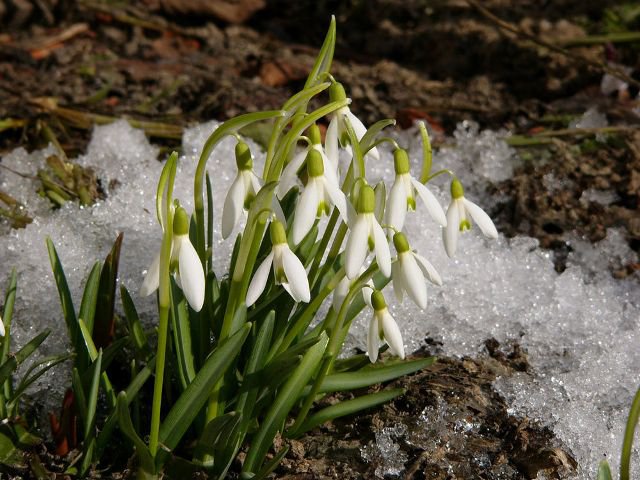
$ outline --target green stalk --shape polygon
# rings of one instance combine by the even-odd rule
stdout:
[[[174,151],[169,158],[165,167],[169,173],[168,174],[165,202],[167,219],[162,239],[159,284],[159,312],[158,343],[156,359],[156,370],[155,374],[149,445],[151,456],[155,459],[158,448],[161,409],[168,331],[170,303],[170,263],[172,240],[172,226],[173,222],[172,201],[173,187],[176,173],[178,154]]]
[[[621,455],[620,468],[620,480],[630,480],[630,467],[632,448],[634,437],[635,429],[640,418],[640,388],[635,395],[626,425]]]

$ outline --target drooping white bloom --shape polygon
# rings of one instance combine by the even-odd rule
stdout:
[[[338,313],[348,293],[350,288],[354,285],[358,278],[348,279],[345,275],[333,291],[332,307]],[[366,305],[371,306],[371,292],[375,288],[372,280],[370,279],[366,284],[369,288],[363,288],[362,291],[363,300]],[[358,277],[367,269],[361,267]]]
[[[222,218],[222,235],[225,240],[229,236],[239,221],[243,211],[249,208],[251,202],[261,188],[260,181],[253,171],[253,157],[247,144],[243,142],[237,142],[235,149],[236,162],[238,170],[237,175],[228,191],[224,202]]]
[[[301,262],[291,250],[287,243],[285,230],[283,224],[278,220],[273,220],[270,227],[270,232],[272,244],[272,250],[257,269],[249,285],[246,298],[246,306],[252,306],[264,291],[271,267],[273,267],[274,276],[276,285],[282,285],[292,298],[297,302],[310,302],[310,290],[307,275],[304,267]]]
[[[427,305],[427,291],[425,277],[432,283],[439,286],[443,284],[440,276],[431,263],[423,257],[410,249],[408,241],[403,233],[397,231],[393,238],[394,245],[398,254],[397,260],[392,267],[392,281],[395,294],[399,301],[403,301],[403,296],[405,292],[421,309],[425,309]]]
[[[5,328],[2,317],[0,315],[0,337],[4,337],[5,335]]]
[[[429,191],[425,185],[411,176],[409,159],[406,150],[398,148],[394,152],[394,165],[396,176],[388,197],[385,222],[386,223],[393,226],[398,231],[402,230],[407,212],[409,210],[415,210],[416,206],[415,198],[416,194],[420,197],[431,217],[441,226],[446,227],[447,221],[445,214],[441,206],[433,194]]]
[[[355,218],[352,223],[350,232],[345,251],[345,270],[348,278],[353,279],[358,273],[369,251],[374,249],[377,262],[381,272],[388,277],[391,273],[391,260],[388,242],[383,230],[375,216],[375,192],[368,184],[360,188]]]
[[[298,173],[307,159],[309,153],[314,149],[321,156],[323,163],[324,174],[327,180],[339,187],[336,168],[329,160],[322,146],[320,131],[317,125],[313,124],[308,130],[310,145],[294,155],[291,161],[285,167],[280,177],[280,180],[276,190],[277,198],[282,199],[298,182]]]
[[[327,177],[322,156],[317,150],[311,149],[307,156],[308,181],[301,194],[296,206],[292,229],[292,242],[297,245],[307,234],[311,229],[317,216],[329,214],[331,208],[334,204],[346,223],[348,219],[348,203],[344,194],[338,187],[335,178]]]
[[[374,311],[369,326],[367,341],[367,345],[368,355],[371,362],[375,363],[378,357],[380,341],[383,340],[389,345],[389,349],[391,353],[403,359],[405,358],[404,346],[401,333],[397,324],[389,312],[382,292],[375,290],[371,296],[372,307]]]
[[[200,311],[204,303],[205,289],[205,277],[203,268],[199,257],[189,238],[189,218],[183,207],[177,207],[175,213],[173,223],[173,234],[170,261],[177,285],[181,288],[187,301],[193,310]],[[154,259],[143,281],[140,291],[140,296],[148,296],[159,288],[160,264],[160,252]]]
[[[447,226],[443,231],[443,239],[446,252],[449,257],[453,257],[457,248],[458,237],[460,233],[471,228],[470,218],[476,223],[484,235],[489,238],[494,239],[498,237],[498,233],[494,224],[490,218],[479,206],[465,198],[463,188],[459,180],[454,178],[451,184],[451,193],[452,199],[447,211]]]
[[[345,106],[335,112],[329,124],[326,134],[325,146],[328,157],[337,171],[339,156],[339,146],[342,145],[345,149],[350,150],[345,122],[348,120],[352,127],[359,142],[366,133],[366,128],[362,122],[351,112],[348,106]],[[347,98],[344,88],[340,83],[336,82],[331,85],[329,92],[331,101],[339,101]],[[374,147],[366,154],[377,160],[379,158],[379,151]]]

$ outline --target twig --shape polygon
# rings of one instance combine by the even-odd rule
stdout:
[[[640,32],[618,32],[602,35],[594,35],[571,39],[562,42],[563,47],[574,47],[612,43],[625,43],[640,42]]]
[[[466,0],[468,4],[480,12],[485,17],[502,29],[509,31],[521,37],[523,37],[543,47],[565,56],[569,58],[614,76],[630,84],[640,87],[640,82],[618,69],[610,66],[605,63],[576,55],[565,49],[547,42],[534,35],[528,33],[516,26],[499,18],[483,6],[476,0]]]
[[[513,135],[505,139],[506,143],[515,147],[542,145],[552,143],[554,138],[560,137],[586,135],[590,135],[636,131],[640,129],[640,125],[631,125],[627,126],[616,126],[593,128],[572,128],[556,130],[546,131],[533,135]]]

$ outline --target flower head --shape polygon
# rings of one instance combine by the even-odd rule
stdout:
[[[174,274],[177,285],[181,288],[187,301],[193,310],[200,311],[204,303],[205,289],[205,280],[204,271],[199,257],[189,238],[189,218],[184,208],[176,207],[173,223],[173,232],[170,264],[170,268]],[[140,296],[147,296],[158,289],[160,272],[160,252],[154,259],[144,279],[140,292]]]
[[[391,262],[389,246],[383,230],[375,216],[375,192],[369,185],[364,185],[359,192],[356,214],[347,243],[345,253],[345,270],[348,278],[353,279],[358,273],[365,260],[369,250],[375,250],[376,259],[381,272],[388,277],[391,272]]]
[[[325,164],[321,154],[313,148],[307,155],[307,162],[308,180],[296,206],[293,224],[293,234],[292,239],[294,244],[298,244],[306,235],[310,231],[317,216],[325,215],[329,213],[332,206],[335,205],[346,223],[348,218],[347,209],[347,200],[343,192],[338,188],[335,176],[331,177],[326,175]]]
[[[495,226],[489,216],[477,205],[469,200],[465,199],[462,185],[455,177],[451,184],[451,193],[452,199],[447,211],[447,226],[443,231],[443,239],[446,252],[449,257],[453,257],[457,248],[458,237],[460,233],[471,228],[470,218],[475,222],[486,237],[494,239],[498,237],[498,233]]]
[[[5,327],[1,315],[0,317],[0,336],[3,337],[5,336]]]
[[[328,157],[337,171],[339,158],[338,151],[340,145],[344,147],[350,151],[348,135],[345,123],[348,120],[352,127],[359,142],[366,133],[366,128],[362,122],[351,112],[348,106],[345,106],[335,112],[327,128],[325,146]],[[329,93],[331,101],[337,101],[347,99],[343,85],[335,81],[329,88]],[[374,147],[367,154],[375,159],[379,159],[379,151]]]
[[[251,152],[247,144],[241,141],[236,144],[235,151],[236,161],[238,172],[228,192],[224,202],[222,218],[222,235],[225,240],[229,236],[239,221],[243,211],[248,209],[251,202],[261,188],[260,181],[253,171],[253,160]]]
[[[405,357],[404,346],[401,333],[397,324],[389,312],[383,294],[379,290],[375,290],[371,296],[371,301],[374,312],[370,322],[367,340],[368,355],[371,362],[375,363],[378,357],[379,344],[382,339],[389,345],[390,352],[404,360]]]
[[[332,307],[338,313],[351,287],[357,282],[357,278],[349,279],[348,277],[344,276],[333,291]],[[362,288],[362,294],[363,300],[366,305],[371,306],[371,291],[375,288],[373,281],[371,279],[365,284],[371,288]],[[365,268],[361,266],[358,276],[362,274],[365,270]]]
[[[292,298],[297,302],[310,302],[310,290],[307,276],[304,266],[291,250],[287,242],[284,226],[279,220],[273,220],[270,226],[270,233],[272,245],[272,250],[257,269],[249,285],[246,298],[246,305],[250,306],[254,304],[263,292],[272,266],[276,285],[282,285]]]
[[[439,224],[445,228],[447,224],[447,220],[443,210],[439,203],[433,194],[429,191],[425,185],[411,176],[409,159],[406,150],[398,148],[394,152],[394,167],[396,175],[393,185],[389,193],[387,205],[385,222],[400,231],[403,227],[407,211],[416,209],[416,193],[420,197],[431,217]]]
[[[438,273],[433,266],[426,259],[410,249],[406,236],[400,232],[396,232],[393,238],[394,245],[398,254],[397,260],[392,267],[392,281],[395,294],[399,301],[402,301],[405,291],[411,299],[422,309],[426,308],[427,304],[427,290],[425,281],[425,277],[432,283],[441,286],[442,281]]]

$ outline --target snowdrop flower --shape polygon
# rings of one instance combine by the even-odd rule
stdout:
[[[458,179],[454,178],[451,184],[451,193],[452,199],[447,211],[447,226],[443,231],[443,239],[446,252],[449,257],[453,257],[455,253],[459,234],[471,228],[469,217],[476,223],[484,235],[488,238],[494,239],[498,237],[498,233],[490,217],[478,206],[474,203],[464,198],[464,191],[462,185]]]
[[[310,290],[307,275],[304,267],[300,261],[290,249],[287,243],[286,234],[283,224],[278,220],[273,220],[270,226],[270,233],[272,245],[272,252],[262,261],[249,285],[246,298],[246,305],[250,306],[254,304],[263,292],[272,266],[276,285],[282,285],[292,298],[297,302],[310,302]]]
[[[4,337],[5,335],[5,327],[1,315],[0,317],[0,337]]]
[[[348,219],[347,208],[347,200],[343,192],[338,188],[336,180],[326,175],[325,164],[321,155],[317,150],[311,149],[307,156],[308,181],[296,205],[292,229],[292,239],[294,244],[299,244],[311,229],[317,216],[328,215],[332,206],[335,205],[346,224]]]
[[[345,276],[338,284],[334,290],[332,304],[333,309],[338,313],[350,289],[357,281],[357,277],[350,279]],[[364,303],[368,306],[371,306],[371,291],[375,289],[372,278],[366,284],[370,288],[362,288],[362,294]],[[358,277],[367,269],[361,267]]]
[[[401,333],[397,324],[389,312],[383,294],[379,290],[375,290],[371,296],[372,305],[374,312],[369,325],[367,340],[368,355],[371,362],[375,363],[378,357],[379,346],[380,340],[384,340],[389,346],[391,353],[403,359],[405,358],[404,347]]]
[[[364,185],[359,192],[355,219],[352,223],[349,237],[347,241],[345,253],[345,270],[348,278],[353,279],[358,273],[365,260],[369,250],[375,250],[376,259],[381,272],[388,278],[391,272],[391,262],[389,246],[385,234],[375,216],[375,192],[369,185]]]
[[[313,124],[308,130],[307,134],[311,142],[309,146],[296,154],[283,170],[276,192],[278,198],[282,199],[288,192],[292,188],[298,183],[298,173],[307,158],[310,151],[314,150],[318,152],[322,158],[325,175],[328,180],[338,186],[338,181],[335,166],[329,160],[321,144],[321,136],[320,131],[317,125]]]
[[[198,311],[202,309],[205,293],[205,278],[203,268],[198,255],[189,238],[189,218],[184,208],[176,207],[173,223],[173,234],[170,263],[171,269],[174,273],[176,282],[182,290],[187,301],[193,310]],[[150,267],[141,287],[140,296],[148,296],[159,288],[160,254],[158,254]]]
[[[403,149],[398,148],[394,152],[394,167],[396,176],[388,197],[385,222],[400,231],[403,227],[407,211],[410,210],[415,210],[416,206],[415,196],[416,192],[421,199],[431,217],[439,224],[445,228],[447,224],[447,219],[441,206],[433,194],[429,191],[425,185],[411,176],[410,171],[410,164],[407,152]]]
[[[443,284],[440,276],[431,263],[415,252],[411,251],[407,238],[402,232],[396,232],[393,238],[394,245],[398,254],[397,260],[392,267],[392,281],[395,294],[399,301],[403,301],[403,295],[405,291],[418,307],[425,309],[427,305],[427,290],[425,281],[425,277],[432,283],[439,286]]]
[[[240,140],[236,145],[235,150],[236,162],[238,170],[237,175],[228,191],[227,195],[224,202],[222,218],[222,233],[223,239],[226,239],[231,233],[239,221],[243,210],[248,209],[251,202],[261,188],[260,181],[253,171],[253,159],[249,146]]]
[[[339,156],[338,151],[340,145],[348,149],[349,140],[345,123],[345,119],[348,119],[355,133],[359,142],[366,133],[366,128],[362,122],[351,112],[348,106],[345,106],[335,112],[327,128],[325,144],[327,155],[337,171]],[[330,101],[339,101],[347,98],[344,88],[339,82],[335,82],[329,88]],[[379,151],[374,147],[367,154],[375,159],[379,159]]]

